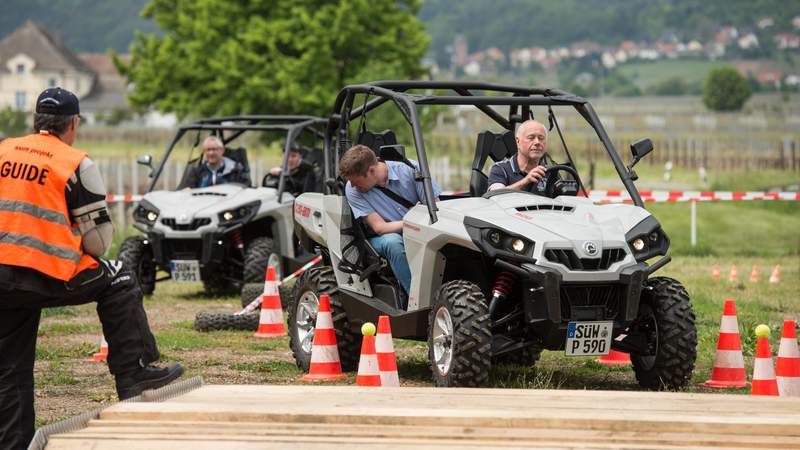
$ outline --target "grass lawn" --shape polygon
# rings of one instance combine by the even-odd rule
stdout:
[[[640,88],[645,89],[650,86],[657,84],[665,80],[676,77],[683,78],[687,83],[702,82],[710,70],[715,66],[725,64],[715,62],[695,60],[660,60],[652,62],[636,62],[628,63],[618,66],[616,70],[620,72],[637,84]]]

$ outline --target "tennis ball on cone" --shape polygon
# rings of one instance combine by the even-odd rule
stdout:
[[[757,337],[765,337],[763,338],[769,337],[770,333],[770,327],[765,324],[759,324],[755,329],[755,333]]]
[[[376,328],[374,324],[370,322],[367,322],[362,325],[361,329],[362,335],[369,336],[374,336],[376,332]]]

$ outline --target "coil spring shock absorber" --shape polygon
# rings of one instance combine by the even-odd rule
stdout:
[[[243,249],[244,245],[241,231],[241,227],[231,232],[231,239],[234,245],[237,249]]]
[[[497,277],[492,288],[492,297],[489,308],[490,317],[492,317],[496,308],[500,301],[507,297],[512,290],[516,281],[516,277],[510,272],[506,271],[502,271]]]

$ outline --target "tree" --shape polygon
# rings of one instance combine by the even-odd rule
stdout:
[[[739,111],[752,94],[752,92],[746,78],[739,73],[733,66],[723,66],[711,70],[705,81],[703,96],[703,102],[709,109],[717,111]]]
[[[27,114],[22,111],[14,110],[8,107],[0,111],[0,136],[10,137],[13,136],[18,136],[24,134],[27,128]]]
[[[421,0],[252,0],[231,2],[226,0],[152,0],[142,12],[145,17],[152,18],[166,34],[162,35],[138,35],[131,49],[131,61],[126,65],[116,58],[118,68],[135,85],[129,100],[137,107],[154,107],[165,112],[174,112],[179,116],[288,113],[324,115],[328,114],[339,89],[347,84],[385,78],[415,78],[425,73],[421,63],[430,41],[416,16]]]

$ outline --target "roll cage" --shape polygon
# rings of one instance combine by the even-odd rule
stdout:
[[[572,106],[594,130],[612,160],[614,166],[635,205],[645,207],[630,175],[592,106],[586,99],[558,89],[532,88],[481,82],[437,81],[376,81],[370,83],[345,86],[338,94],[325,133],[325,180],[333,178],[338,171],[338,155],[350,147],[348,131],[351,122],[389,101],[393,101],[411,127],[431,224],[436,222],[438,209],[434,201],[431,180],[422,131],[416,105],[473,105],[508,131],[514,131],[516,125],[532,117],[530,106]],[[353,103],[357,94],[363,94],[368,97],[364,104],[354,108]],[[505,117],[492,106],[509,106],[509,112]],[[447,95],[434,94],[433,91],[445,91]],[[486,90],[496,95],[484,95]],[[421,89],[424,93],[412,93]]]
[[[282,161],[282,173],[287,173],[288,157],[289,151],[296,138],[304,131],[320,139],[325,140],[324,126],[329,121],[320,117],[297,115],[235,115],[229,116],[201,119],[187,124],[180,125],[176,133],[170,142],[161,161],[151,176],[152,180],[146,192],[152,191],[165,166],[167,161],[175,146],[186,133],[193,131],[199,131],[208,130],[220,138],[225,146],[248,131],[270,131],[283,130],[287,132]],[[279,179],[278,192],[278,202],[282,200],[285,184],[284,176]]]

